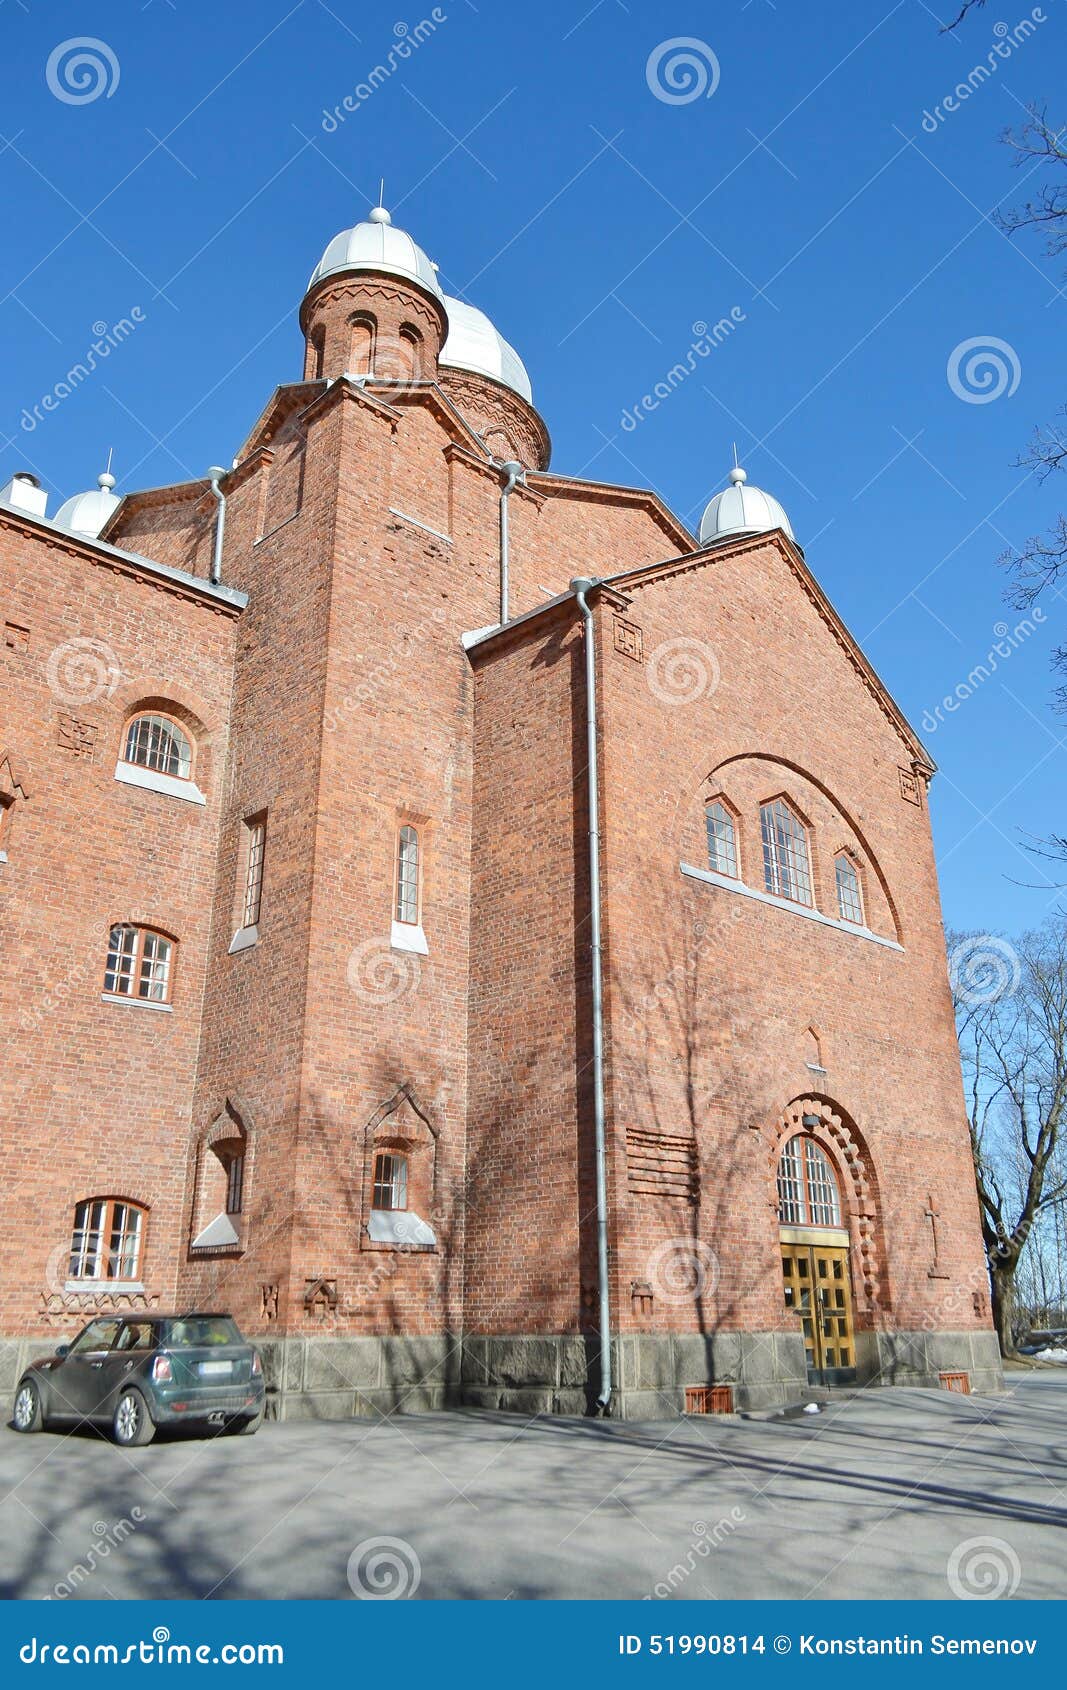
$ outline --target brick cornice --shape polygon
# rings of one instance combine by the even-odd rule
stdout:
[[[215,614],[231,617],[240,616],[247,603],[247,595],[235,589],[218,586],[136,554],[124,552],[108,544],[64,533],[49,526],[36,524],[33,520],[4,507],[0,512],[0,525],[17,533],[50,551],[54,550],[82,560],[138,583],[200,605]]]

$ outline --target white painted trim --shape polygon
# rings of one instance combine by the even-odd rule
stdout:
[[[65,1293],[78,1295],[95,1296],[105,1293],[116,1296],[127,1295],[144,1295],[144,1282],[100,1279],[102,1280],[76,1279],[66,1281],[64,1287]]]
[[[115,768],[115,778],[121,782],[204,806],[207,799],[192,780],[172,776],[134,764],[128,763],[120,759]]]
[[[417,925],[398,922],[394,920],[391,925],[391,935],[390,940],[391,948],[428,955],[428,945],[421,924]]]
[[[388,512],[399,519],[410,524],[450,545],[454,543],[452,537],[436,529],[424,522],[394,507],[388,506]]]
[[[232,955],[253,947],[258,941],[258,924],[240,928],[235,932],[228,948],[228,954]]]
[[[156,1011],[173,1012],[173,1005],[168,1002],[160,1002],[128,994],[109,993],[105,991],[100,994],[103,1002],[149,1009]]]
[[[7,863],[8,859],[7,851],[0,850],[0,863]]]
[[[682,862],[679,866],[683,875],[774,907],[792,915],[797,916],[902,953],[904,949],[899,943],[858,925],[829,917],[814,908],[789,901],[751,887],[731,877],[726,877],[712,871],[699,869]]]

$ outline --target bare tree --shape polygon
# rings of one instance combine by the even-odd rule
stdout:
[[[1067,1110],[1067,917],[1058,913],[1041,930],[1023,936],[1015,945],[988,935],[955,935],[950,940],[951,971],[983,1238],[990,1274],[993,1314],[1002,1354],[1016,1354],[1017,1271],[1037,1221],[1067,1197],[1066,1136],[1061,1135]]]

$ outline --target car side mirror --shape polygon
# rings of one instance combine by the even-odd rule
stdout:
[[[63,1359],[69,1354],[71,1346],[67,1343],[58,1345],[55,1351],[56,1358]]]

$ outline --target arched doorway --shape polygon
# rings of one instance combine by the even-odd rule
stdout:
[[[826,1385],[852,1383],[857,1377],[850,1255],[850,1235],[844,1220],[839,1179],[829,1155],[809,1129],[819,1124],[816,1117],[804,1117],[801,1130],[793,1132],[782,1144],[777,1171],[778,1211],[785,1305],[788,1312],[799,1319],[805,1346],[809,1382]]]

